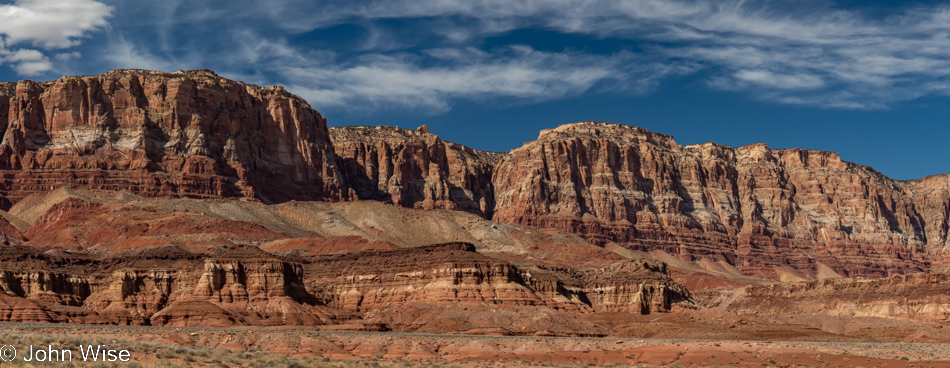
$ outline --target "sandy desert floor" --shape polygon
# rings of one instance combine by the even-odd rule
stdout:
[[[0,343],[17,347],[21,356],[8,364],[27,366],[33,365],[22,360],[22,355],[30,345],[77,351],[79,345],[98,344],[131,351],[131,363],[113,363],[112,367],[133,363],[139,366],[267,367],[434,366],[482,367],[521,366],[589,366],[780,367],[950,367],[950,344],[936,343],[841,342],[700,340],[663,339],[445,335],[378,332],[337,332],[297,330],[177,328],[0,323]],[[73,366],[96,365],[74,357]]]

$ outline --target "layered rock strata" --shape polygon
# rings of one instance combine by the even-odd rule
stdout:
[[[896,276],[880,279],[831,279],[791,284],[779,284],[735,290],[734,295],[722,301],[721,306],[737,312],[773,315],[815,315],[892,318],[945,324],[950,322],[950,276],[943,274],[914,274]]]
[[[725,259],[746,274],[780,278],[787,273],[814,278],[823,266],[843,275],[876,277],[929,270],[947,246],[947,175],[910,182],[894,181],[869,168],[841,160],[836,153],[797,149],[773,150],[763,144],[733,148],[710,143],[681,147],[669,136],[630,126],[585,122],[542,131],[538,139],[512,151],[495,167],[493,179],[496,195],[494,221],[557,228],[573,232],[602,245],[613,241],[627,248],[646,251],[659,250],[693,261],[704,258]]]
[[[49,82],[0,82],[0,208],[7,209],[29,195],[63,187],[122,190],[153,197],[238,198],[263,201],[376,199],[411,208],[464,210],[499,222],[553,228],[573,232],[598,245],[618,245],[636,251],[661,251],[689,261],[725,261],[747,275],[792,280],[833,275],[876,277],[922,271],[950,272],[948,237],[950,230],[950,174],[910,181],[893,181],[870,168],[847,162],[831,152],[796,149],[776,150],[761,144],[734,148],[709,143],[682,147],[667,135],[618,124],[583,122],[543,131],[538,139],[506,154],[483,152],[439,139],[424,128],[415,131],[388,127],[354,127],[327,129],[325,119],[302,100],[278,87],[263,88],[221,78],[207,70],[167,73],[119,69],[98,76],[68,77]],[[17,244],[28,239],[38,247],[71,244],[78,248],[91,241],[81,229],[52,238],[41,231],[25,234],[24,224],[0,220],[0,243]],[[222,228],[234,223],[208,224]]]
[[[437,135],[430,134],[425,126],[412,130],[383,126],[370,127],[355,127],[329,128],[336,153],[343,161],[347,180],[360,198],[382,200],[404,207],[427,209],[440,208],[467,211],[490,219],[494,206],[494,195],[492,187],[492,166],[503,154],[476,150],[454,143],[441,140]]]
[[[261,326],[284,325],[324,325],[335,318],[335,313],[320,304],[303,286],[301,268],[299,264],[258,256],[253,258],[206,258],[203,272],[183,265],[196,262],[189,261],[172,268],[126,268],[124,262],[106,261],[106,266],[97,272],[86,273],[74,268],[73,273],[36,271],[0,271],[0,319],[5,321],[30,322],[106,323],[128,325],[207,326],[252,325]],[[32,262],[56,264],[65,261],[56,257],[38,256]]]
[[[203,268],[197,266],[202,262],[184,254],[140,255],[133,259],[104,259],[99,266],[92,266],[73,256],[51,256],[35,252],[31,259],[32,264],[61,269],[57,271],[0,270],[0,320],[22,322],[55,322],[177,326],[287,325],[306,326],[334,324],[364,317],[379,311],[412,306],[496,305],[510,307],[530,307],[540,310],[572,312],[573,319],[593,312],[617,312],[641,314],[669,312],[676,304],[692,309],[693,304],[686,289],[672,280],[662,264],[648,261],[626,262],[603,269],[586,270],[523,268],[476,253],[471,244],[450,244],[397,250],[376,250],[340,255],[310,257],[299,263],[278,259],[254,248],[244,248],[214,257],[203,257]],[[406,331],[410,326],[394,325],[385,327]],[[75,262],[86,266],[67,266]]]
[[[688,290],[683,286],[674,282],[670,282],[670,273],[665,264],[661,262],[642,260],[630,260],[612,264],[603,268],[583,270],[575,280],[581,280],[581,285],[585,298],[590,301],[592,308],[599,312],[632,312],[639,309],[642,313],[652,311],[666,312],[672,310],[674,303],[682,303],[686,308],[691,306]]]
[[[539,306],[548,308],[592,312],[620,312],[642,314],[670,311],[674,303],[690,304],[689,292],[671,279],[664,264],[645,260],[621,262],[601,269],[580,270],[517,266],[479,254],[471,244],[453,244],[387,251],[371,251],[342,255],[326,256],[312,259],[307,271],[309,288],[317,294],[328,298],[327,305],[346,312],[356,313],[416,302],[431,304],[452,304],[459,303]]]
[[[416,131],[387,127],[348,127],[331,129],[338,154],[345,159],[348,179],[362,198],[377,198],[407,207],[463,209],[501,222],[558,229],[578,234],[598,245],[614,243],[635,251],[661,251],[689,261],[726,261],[744,274],[786,280],[817,278],[825,274],[876,277],[914,272],[948,270],[945,254],[950,224],[950,175],[941,175],[908,182],[892,180],[870,168],[841,160],[836,153],[797,149],[774,150],[761,144],[735,148],[709,143],[683,147],[666,135],[619,124],[583,122],[543,131],[538,139],[501,156],[446,145],[426,129]]]
[[[0,86],[0,127],[4,131],[0,151],[0,190],[6,208],[29,194],[48,191],[64,186],[92,189],[128,190],[141,195],[208,198],[231,197],[260,199],[265,201],[308,200],[339,200],[352,198],[339,167],[331,145],[325,119],[303,100],[279,87],[264,88],[224,79],[207,70],[167,73],[136,70],[118,70],[96,76],[66,77],[56,81],[41,83],[26,81]]]
[[[577,269],[562,267],[561,254],[552,261],[543,255],[549,249],[530,245],[554,237],[509,225],[501,225],[535,250],[525,248],[515,256],[481,244],[481,254],[471,242],[403,248],[355,235],[324,237],[311,230],[322,230],[326,219],[334,219],[338,232],[351,233],[343,224],[363,223],[367,231],[376,231],[373,218],[357,214],[390,211],[413,221],[438,215],[434,212],[398,208],[378,203],[291,203],[274,206],[244,201],[145,198],[124,193],[63,190],[24,199],[9,213],[1,213],[16,222],[28,223],[23,243],[0,247],[0,320],[23,322],[104,323],[130,325],[191,326],[324,326],[328,328],[521,334],[602,335],[610,332],[591,321],[591,313],[610,312],[641,314],[671,311],[676,306],[693,307],[688,290],[674,281],[663,263],[641,260],[619,261],[614,257],[572,263],[593,265]],[[497,241],[507,234],[495,225],[472,214],[444,211],[451,218],[442,223],[452,237],[463,231],[486,232]],[[466,307],[474,309],[501,318],[450,324]],[[410,230],[406,241],[423,239]],[[521,321],[514,330],[502,321]],[[605,255],[582,250],[583,255]],[[281,251],[281,257],[264,250]]]

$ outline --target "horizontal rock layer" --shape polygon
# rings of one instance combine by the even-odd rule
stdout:
[[[583,270],[559,269],[517,266],[476,253],[472,244],[455,244],[390,251],[373,251],[316,258],[308,265],[308,285],[316,294],[330,296],[327,305],[348,312],[363,312],[388,306],[419,302],[430,304],[448,304],[461,303],[540,306],[554,309],[577,310],[591,312],[621,312],[641,314],[670,311],[674,303],[689,302],[689,292],[671,279],[663,263],[642,260],[624,262],[601,269]]]
[[[329,128],[337,156],[342,158],[344,168],[349,184],[361,198],[382,200],[405,207],[428,209],[438,208],[462,210],[490,218],[494,205],[494,196],[492,188],[492,166],[503,154],[476,150],[450,142],[443,141],[436,135],[428,133],[428,127],[423,127],[415,131],[390,127],[379,126],[375,127],[359,127]]]
[[[950,288],[950,275],[942,274],[914,274],[912,275],[901,275],[880,279],[830,279],[803,283],[770,285],[737,290],[735,296],[728,298],[723,307],[740,312],[773,315],[783,314],[792,315],[815,315],[892,318],[944,324],[950,322],[950,296],[947,292]]]
[[[577,271],[565,269],[550,272],[539,269],[529,270],[478,254],[470,244],[445,245],[307,258],[301,263],[279,259],[250,247],[230,251],[215,257],[196,259],[185,254],[139,255],[134,258],[106,259],[94,270],[88,269],[90,264],[72,256],[53,256],[34,253],[29,262],[59,271],[0,270],[0,320],[22,322],[57,322],[179,326],[286,325],[307,326],[336,324],[373,315],[380,310],[412,305],[432,306],[452,306],[461,304],[536,307],[540,310],[562,310],[574,312],[573,317],[603,311],[642,314],[670,311],[676,303],[692,307],[689,291],[672,280],[661,263],[634,260],[606,270]],[[409,331],[412,326],[394,324],[385,327]],[[141,268],[148,260],[161,261],[151,268]],[[67,266],[73,262],[85,264],[85,268]],[[16,261],[7,253],[3,262]]]
[[[945,252],[950,224],[950,175],[935,176],[913,181],[895,181],[867,167],[844,161],[835,153],[800,149],[773,150],[763,144],[734,148],[709,143],[682,147],[669,136],[626,125],[584,122],[543,131],[538,139],[503,155],[467,150],[456,145],[450,146],[427,132],[385,127],[351,127],[331,129],[338,154],[344,158],[348,177],[362,196],[380,198],[406,207],[463,209],[500,222],[554,228],[575,233],[600,246],[614,243],[636,251],[664,251],[689,261],[724,260],[746,274],[779,279],[811,279],[828,272],[849,276],[880,277],[914,272],[950,270]]]
[[[588,122],[572,124],[541,132],[540,138],[512,151],[494,167],[495,212],[493,220],[526,225],[552,227],[574,232],[600,245],[614,242],[634,250],[662,250],[688,260],[725,259],[746,274],[778,278],[787,272],[813,278],[823,266],[843,275],[876,277],[929,270],[945,271],[944,251],[948,244],[948,174],[907,182],[892,180],[869,168],[844,161],[835,153],[799,149],[773,150],[763,144],[734,148],[711,144],[680,146],[671,137],[629,126]]]
[[[160,255],[141,255],[133,259],[109,259],[94,270],[88,269],[88,260],[69,256],[63,257],[36,254],[27,262],[52,268],[57,271],[5,270],[0,273],[0,320],[22,322],[106,323],[128,325],[201,326],[257,325],[323,325],[335,319],[335,313],[320,305],[318,300],[303,287],[301,265],[268,257],[258,250],[253,257],[232,258],[225,254],[220,257],[204,258],[204,268],[200,268],[200,261],[182,252],[178,256]],[[153,263],[149,268],[134,267],[136,262]],[[87,267],[69,266],[70,263],[86,264]]]
[[[947,252],[950,227],[950,174],[909,181],[894,181],[870,168],[847,162],[830,152],[797,149],[775,150],[761,144],[736,148],[709,143],[682,147],[669,136],[626,125],[584,122],[543,131],[538,139],[506,154],[483,152],[442,140],[424,128],[415,131],[388,127],[347,127],[328,130],[325,119],[302,100],[278,87],[263,88],[221,78],[208,71],[165,73],[122,69],[97,76],[63,78],[53,82],[0,83],[0,208],[9,208],[30,194],[46,192],[65,186],[90,189],[126,190],[144,196],[210,198],[232,197],[264,201],[377,199],[410,208],[463,210],[498,222],[554,228],[572,232],[598,245],[616,244],[636,251],[662,251],[687,260],[725,260],[744,274],[781,279],[815,278],[824,271],[846,276],[880,277],[913,272],[950,270]],[[3,243],[13,244],[25,240],[2,223]]]
[[[68,186],[91,189],[126,190],[149,196],[201,197],[233,197],[280,201],[295,199],[341,200],[351,198],[331,145],[325,119],[304,101],[279,87],[263,88],[221,78],[209,71],[165,73],[136,70],[119,70],[96,76],[71,77],[44,83],[25,81],[0,85],[0,128],[4,131],[0,147],[0,191],[7,207],[30,194]]]
[[[673,280],[664,263],[642,260],[622,260],[571,235],[551,230],[538,231],[493,223],[464,212],[405,209],[374,202],[297,202],[275,205],[247,201],[146,198],[125,193],[61,189],[47,194],[30,196],[4,215],[16,235],[20,234],[13,224],[25,228],[22,242],[0,247],[0,320],[27,322],[59,322],[178,326],[327,326],[320,328],[436,332],[492,331],[508,334],[608,335],[608,330],[593,323],[591,315],[602,312],[642,314],[671,311],[675,306],[694,307],[688,291]],[[378,216],[408,223],[393,225],[408,232],[384,232],[382,237],[405,236],[398,244],[431,243],[447,238],[472,238],[475,244],[458,242],[428,246],[400,246],[371,237],[380,232]],[[571,252],[548,256],[552,239],[573,240]],[[496,318],[451,322],[468,307]],[[442,233],[413,230],[417,224],[431,230],[448,229]],[[516,235],[522,248],[505,239]],[[503,321],[520,321],[515,329]],[[489,242],[505,241],[505,249]]]

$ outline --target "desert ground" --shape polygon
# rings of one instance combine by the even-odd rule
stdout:
[[[345,332],[257,328],[185,328],[113,326],[87,326],[54,324],[1,323],[0,341],[21,351],[30,345],[78,351],[76,347],[97,344],[131,351],[131,363],[144,367],[206,366],[211,367],[347,367],[370,366],[399,367],[420,366],[495,367],[522,367],[541,366],[572,367],[587,366],[696,367],[950,367],[950,344],[862,341],[824,338],[828,341],[788,340],[727,340],[651,338],[608,338],[458,335],[386,332]],[[77,353],[72,362],[75,367],[93,363],[83,362]],[[8,364],[31,366],[21,356]]]

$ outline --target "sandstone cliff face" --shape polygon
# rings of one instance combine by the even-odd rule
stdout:
[[[571,231],[599,244],[614,242],[635,250],[662,250],[691,261],[706,257],[728,260],[746,274],[780,278],[785,270],[798,270],[813,278],[824,265],[843,275],[880,276],[929,270],[931,258],[947,246],[947,177],[935,177],[913,182],[894,181],[871,169],[841,160],[836,153],[796,149],[773,150],[762,144],[737,148],[708,144],[681,147],[671,137],[630,126],[589,122],[573,124],[542,132],[539,139],[514,150],[495,167],[493,180],[496,194],[494,220],[527,225],[550,227]]]
[[[900,275],[882,279],[832,279],[801,283],[753,287],[737,290],[735,296],[728,298],[722,306],[731,310],[752,313],[774,315],[782,314],[793,315],[815,315],[893,318],[945,324],[950,322],[950,296],[946,292],[950,286],[950,276],[943,274],[915,274],[911,275]]]
[[[285,325],[309,326],[326,324],[335,317],[331,311],[318,304],[318,300],[304,288],[301,265],[264,257],[255,259],[215,258],[205,260],[204,271],[196,283],[189,285],[190,291],[174,303],[152,315],[150,321],[152,325],[185,326],[206,324],[203,319],[210,317],[215,320],[214,324],[227,325],[262,325],[266,326]]]
[[[126,190],[150,196],[201,197],[242,197],[278,201],[293,199],[341,200],[351,198],[331,146],[325,119],[304,101],[279,87],[263,88],[221,78],[209,71],[166,73],[132,70],[119,70],[96,76],[63,78],[46,84],[23,80],[12,88],[8,83],[0,87],[0,128],[4,129],[0,152],[0,192],[6,200],[5,208],[31,193],[49,191],[65,185],[94,189]]]
[[[10,103],[10,99],[16,95],[16,84],[11,82],[0,82],[0,128],[5,132],[8,125],[9,125]]]
[[[494,205],[494,197],[491,180],[492,166],[503,154],[480,151],[442,140],[436,135],[430,134],[425,126],[416,131],[383,126],[371,127],[355,127],[329,128],[337,156],[342,158],[347,179],[360,198],[383,200],[404,207],[428,209],[438,208],[462,210],[490,218]]]
[[[158,268],[148,270],[122,269],[114,271],[111,275],[111,281],[103,282],[96,293],[89,296],[82,302],[87,308],[98,313],[102,322],[106,323],[126,325],[150,325],[150,317],[167,307],[171,302],[181,297],[182,293],[188,289],[185,285],[188,278],[183,270]]]
[[[688,290],[674,281],[663,263],[641,260],[620,261],[605,254],[583,250],[571,257],[543,255],[561,248],[533,245],[538,242],[573,241],[570,246],[596,248],[573,235],[494,224],[470,213],[412,210],[376,203],[289,203],[275,206],[243,201],[147,198],[122,193],[64,189],[22,200],[6,215],[15,222],[27,222],[25,243],[0,246],[0,321],[102,323],[129,325],[193,326],[305,326],[342,325],[324,328],[392,329],[400,331],[580,335],[601,336],[610,332],[592,321],[592,315],[602,312],[646,314],[693,306]],[[424,239],[410,224],[396,225],[410,231],[389,233],[408,237],[399,243],[422,242],[474,232],[481,254],[471,242],[412,247],[371,241],[358,235],[318,234],[330,218],[336,231],[350,232],[357,223],[368,231],[379,231],[376,219],[380,214],[412,221],[449,229],[449,233]],[[525,248],[486,246],[487,237],[499,242],[518,231]],[[267,251],[281,251],[281,257]]]
[[[450,309],[462,305],[483,309],[487,306],[505,307],[512,318],[525,314],[555,315],[549,324],[558,319],[573,320],[577,328],[543,329],[571,334],[603,334],[602,330],[582,318],[594,312],[617,312],[643,314],[670,311],[674,305],[693,308],[689,292],[671,279],[663,264],[650,261],[627,261],[600,269],[582,270],[521,267],[476,253],[471,244],[452,244],[395,250],[375,250],[349,254],[309,257],[304,264],[282,260],[250,247],[198,261],[186,253],[155,253],[127,259],[102,259],[97,267],[74,255],[52,256],[37,252],[29,261],[38,266],[60,268],[56,271],[0,270],[0,320],[26,322],[106,323],[128,325],[193,326],[314,326],[357,320],[386,324],[385,328],[407,331],[417,330],[419,322],[402,322],[396,317],[374,322],[379,316],[422,309]],[[543,331],[525,323],[522,330],[507,333]]]
[[[385,306],[421,302],[439,304],[447,304],[464,302],[473,303],[532,305],[555,307],[557,303],[534,292],[524,280],[521,270],[505,262],[496,261],[476,253],[471,245],[465,244],[448,245],[392,251],[375,251],[327,257],[311,265],[317,266],[308,270],[310,287],[328,298],[328,305],[352,313],[364,312]]]
[[[632,250],[658,250],[689,260],[725,260],[745,274],[779,279],[814,278],[821,272],[873,277],[920,271],[950,271],[950,174],[906,182],[892,180],[871,169],[841,160],[835,153],[796,149],[773,150],[763,144],[734,148],[709,143],[683,147],[666,135],[624,125],[584,122],[543,131],[537,140],[505,154],[482,152],[439,139],[424,128],[415,131],[388,127],[352,127],[327,129],[325,119],[302,100],[278,87],[263,88],[221,78],[208,71],[166,73],[121,69],[97,76],[63,78],[53,82],[0,83],[0,208],[9,208],[26,196],[67,186],[92,189],[126,190],[147,196],[259,199],[263,201],[376,199],[411,208],[464,210],[500,222],[554,228],[575,233],[600,246],[615,243]],[[81,248],[92,241],[108,245],[109,232],[125,232],[136,238],[166,231],[152,228],[147,219],[136,224],[108,219],[105,231],[73,227],[71,231],[33,229],[23,235],[0,220],[1,243],[15,244],[28,240],[38,247]],[[190,218],[164,225],[173,233]],[[74,213],[101,216],[93,207]],[[206,226],[239,226],[234,222],[217,222]]]
[[[906,182],[901,182],[903,191],[909,195],[912,200],[912,206],[920,217],[919,221],[923,235],[926,241],[925,246],[931,256],[933,272],[950,273],[950,174],[941,174]]]
[[[8,208],[28,195],[65,187],[124,190],[148,196],[259,199],[263,201],[378,199],[408,208],[464,210],[500,222],[558,229],[578,234],[593,243],[642,251],[661,251],[689,261],[725,261],[745,274],[785,280],[843,275],[877,277],[923,271],[950,272],[950,174],[905,182],[892,180],[869,168],[844,161],[835,153],[796,149],[774,150],[762,144],[733,148],[710,143],[683,147],[668,136],[625,125],[585,122],[542,131],[538,139],[506,154],[483,152],[442,140],[424,127],[416,131],[387,127],[326,128],[326,120],[299,98],[278,87],[263,88],[223,79],[208,71],[166,73],[122,69],[97,76],[65,78],[50,82],[0,83],[0,208]],[[372,221],[404,223],[399,230],[390,225],[348,224],[327,213],[322,219],[341,226],[320,227],[310,219],[292,218],[260,225],[261,213],[231,218],[193,213],[158,214],[137,209],[127,214],[87,201],[65,201],[36,216],[29,227],[0,218],[0,244],[24,244],[43,251],[80,251],[98,255],[117,255],[173,245],[203,252],[273,242],[302,237],[343,231],[344,236],[387,232],[394,239],[424,239],[407,233],[444,227],[429,217],[430,227],[384,218],[397,212],[382,212]],[[532,279],[509,264],[488,262],[473,269],[447,268],[440,272],[465,274],[462,278],[506,280],[539,292],[524,294],[524,304],[590,298],[582,303],[595,310],[610,310],[612,303],[644,303],[656,310],[663,306],[649,298],[667,289],[640,283],[589,288],[564,283],[585,275],[535,272]],[[476,238],[496,250],[513,249],[519,230],[506,229],[507,238],[494,225],[478,230]],[[290,223],[308,223],[308,228],[281,232]],[[473,241],[465,237],[447,236],[438,241]],[[621,290],[617,295],[596,293],[611,287]],[[188,308],[199,309],[208,300],[195,300]],[[385,296],[397,300],[409,296]]]
[[[360,197],[382,199],[404,207],[462,209],[500,222],[561,229],[580,235],[599,245],[614,243],[636,251],[662,251],[690,261],[724,260],[745,274],[787,280],[821,277],[828,274],[875,277],[923,271],[948,271],[950,267],[946,253],[950,220],[950,174],[906,182],[892,180],[869,168],[844,161],[835,153],[800,149],[774,150],[762,144],[733,148],[711,143],[682,147],[672,137],[629,126],[585,121],[541,132],[539,139],[503,155],[482,153],[460,147],[455,150],[424,130],[415,131],[386,127],[350,127],[332,129],[337,152],[345,161],[346,174]]]
[[[591,303],[593,309],[600,312],[629,312],[646,314],[652,311],[657,312],[670,312],[674,303],[684,303],[689,306],[690,292],[683,286],[674,282],[670,282],[669,273],[665,264],[660,262],[643,260],[632,260],[620,262],[598,269],[585,270],[578,279],[582,282],[584,294]]]
[[[0,271],[0,291],[10,295],[71,306],[79,306],[85,298],[91,294],[91,287],[88,280],[84,277],[44,271],[22,272]]]
[[[690,295],[686,289],[673,281],[662,263],[641,260],[624,262],[601,269],[583,270],[541,268],[523,268],[476,253],[472,245],[459,243],[402,250],[384,251],[370,251],[353,254],[315,258],[307,272],[309,288],[327,299],[327,305],[351,313],[365,312],[392,306],[416,303],[437,304],[454,304],[459,303],[532,306],[587,312],[621,312],[641,314],[670,311],[674,303],[690,303]]]
[[[39,271],[0,271],[0,291],[8,301],[5,321],[35,322],[108,323],[126,325],[208,326],[251,325],[261,326],[282,325],[323,325],[335,318],[334,313],[319,304],[318,300],[307,292],[303,285],[300,265],[271,259],[224,259],[207,258],[203,274],[194,272],[186,268],[153,268],[145,269],[121,268],[106,274],[74,274]],[[0,318],[5,314],[0,305]]]

